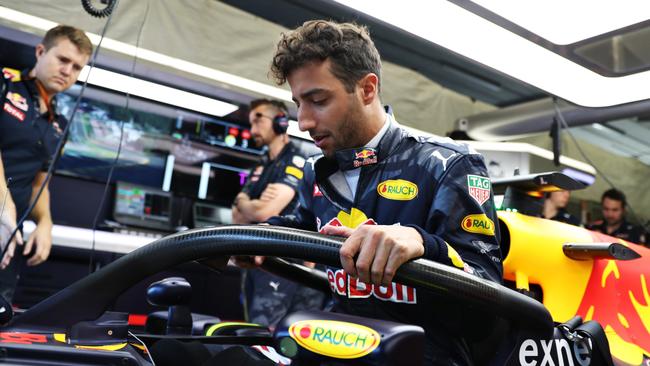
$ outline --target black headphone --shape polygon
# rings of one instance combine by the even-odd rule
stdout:
[[[277,100],[265,99],[255,99],[250,104],[250,111],[261,105],[270,105],[274,107],[280,111],[272,118],[272,127],[273,131],[277,134],[285,134],[287,130],[289,125],[289,121],[288,110],[286,106],[283,102]]]
[[[272,123],[273,131],[277,134],[285,134],[288,128],[289,124],[289,119],[288,117],[285,113],[281,112],[283,113],[279,113],[273,118]]]

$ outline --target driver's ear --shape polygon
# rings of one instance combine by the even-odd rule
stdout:
[[[371,104],[378,96],[379,92],[379,79],[377,75],[373,73],[369,73],[362,77],[357,84],[360,89],[361,95],[362,100],[365,105]]]

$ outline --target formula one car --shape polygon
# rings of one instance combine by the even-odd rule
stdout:
[[[116,297],[130,287],[150,275],[187,261],[207,261],[213,267],[220,257],[223,266],[230,255],[259,255],[294,258],[335,266],[339,265],[338,251],[343,239],[293,229],[265,226],[225,226],[177,233],[138,249],[54,295],[14,318],[0,330],[0,362],[22,365],[150,365],[180,355],[172,348],[180,341],[225,349],[211,357],[209,365],[319,364],[392,365],[423,365],[424,332],[421,327],[341,314],[314,312],[299,312],[286,316],[273,331],[249,324],[205,324],[209,335],[193,335],[191,318],[180,304],[188,286],[180,279],[168,279],[151,285],[149,298],[160,304],[169,306],[163,335],[129,330],[126,314],[107,311]],[[575,182],[558,173],[514,178],[506,182],[494,182],[495,191],[506,186],[504,204],[519,202],[521,212],[503,211],[499,212],[505,279],[514,289],[487,281],[451,267],[421,259],[404,264],[395,277],[396,282],[437,294],[440,300],[472,311],[472,326],[483,330],[480,337],[472,337],[471,351],[475,365],[610,365],[643,365],[648,359],[649,298],[643,271],[650,254],[647,249],[575,227],[525,215],[532,210],[529,198],[532,191],[574,188]],[[282,261],[271,261],[271,270],[320,288],[330,288],[322,273]],[[10,310],[0,305],[0,316]],[[192,364],[188,356],[182,363]]]

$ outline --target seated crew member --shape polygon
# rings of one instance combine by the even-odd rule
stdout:
[[[545,195],[545,198],[543,210],[543,217],[547,219],[563,222],[580,227],[581,224],[579,219],[569,213],[566,209],[570,196],[570,191],[561,190],[559,191],[550,192]]]
[[[52,222],[49,205],[49,192],[47,185],[30,215],[36,220],[36,227],[25,244],[19,231],[11,242],[7,243],[10,233],[15,229],[17,221],[25,212],[45,179],[49,163],[68,121],[57,112],[55,97],[57,93],[64,91],[75,83],[81,70],[87,63],[92,52],[92,44],[83,31],[69,26],[62,25],[51,29],[46,33],[41,43],[36,46],[36,62],[33,68],[21,72],[7,68],[3,69],[4,77],[0,85],[4,102],[0,118],[0,204],[4,209],[0,226],[1,247],[9,246],[2,260],[0,274],[0,293],[11,302],[23,263],[32,266],[40,264],[48,258],[52,242]],[[16,255],[16,244],[23,245]]]
[[[626,199],[625,194],[621,191],[613,188],[604,192],[601,197],[601,206],[603,219],[592,223],[587,227],[591,230],[597,231],[631,242],[644,245],[648,244],[645,230],[640,226],[634,225],[626,221],[625,215]]]
[[[288,121],[288,111],[283,102],[273,100],[262,99],[251,102],[249,117],[252,135],[256,145],[268,147],[268,158],[265,163],[254,168],[247,183],[235,199],[232,208],[233,224],[248,224],[262,222],[273,216],[292,212],[298,202],[296,192],[299,182],[302,178],[306,154],[295,144],[291,142],[287,133]],[[325,295],[314,289],[299,286],[293,282],[258,269],[245,270],[243,281],[245,311],[248,322],[269,326],[275,326],[279,320],[289,312],[308,309],[317,310],[322,308]]]
[[[451,140],[416,136],[401,127],[380,101],[381,71],[380,56],[365,28],[354,24],[317,20],[308,22],[282,36],[273,59],[271,71],[280,85],[288,81],[297,108],[300,129],[309,133],[324,156],[308,159],[299,189],[300,204],[293,214],[269,219],[267,223],[347,237],[340,251],[342,269],[329,268],[327,272],[335,299],[335,310],[352,314],[420,325],[425,329],[427,337],[426,357],[428,365],[470,365],[469,352],[462,334],[463,310],[421,291],[391,282],[396,270],[409,259],[424,258],[443,263],[496,282],[501,280],[502,270],[497,221],[491,188],[483,158],[467,147]]]

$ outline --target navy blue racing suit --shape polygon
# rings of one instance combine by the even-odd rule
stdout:
[[[361,148],[336,152],[336,159],[321,157],[308,159],[304,172],[304,177],[299,188],[299,207],[290,215],[274,217],[267,221],[271,224],[316,231],[327,225],[341,225],[353,228],[363,224],[411,226],[423,236],[425,249],[424,258],[449,265],[489,280],[501,283],[502,269],[497,220],[490,183],[482,156],[463,145],[451,140],[413,135],[401,127],[389,116],[389,127],[376,148]],[[463,335],[467,325],[467,310],[446,302],[443,297],[395,283],[388,287],[362,283],[349,276],[341,268],[327,268],[327,274],[335,300],[335,310],[356,315],[420,325],[425,329],[428,341],[426,358],[429,364],[452,365],[467,365],[468,349]],[[361,168],[356,193],[353,200],[346,198],[340,186],[332,178],[335,172]]]

